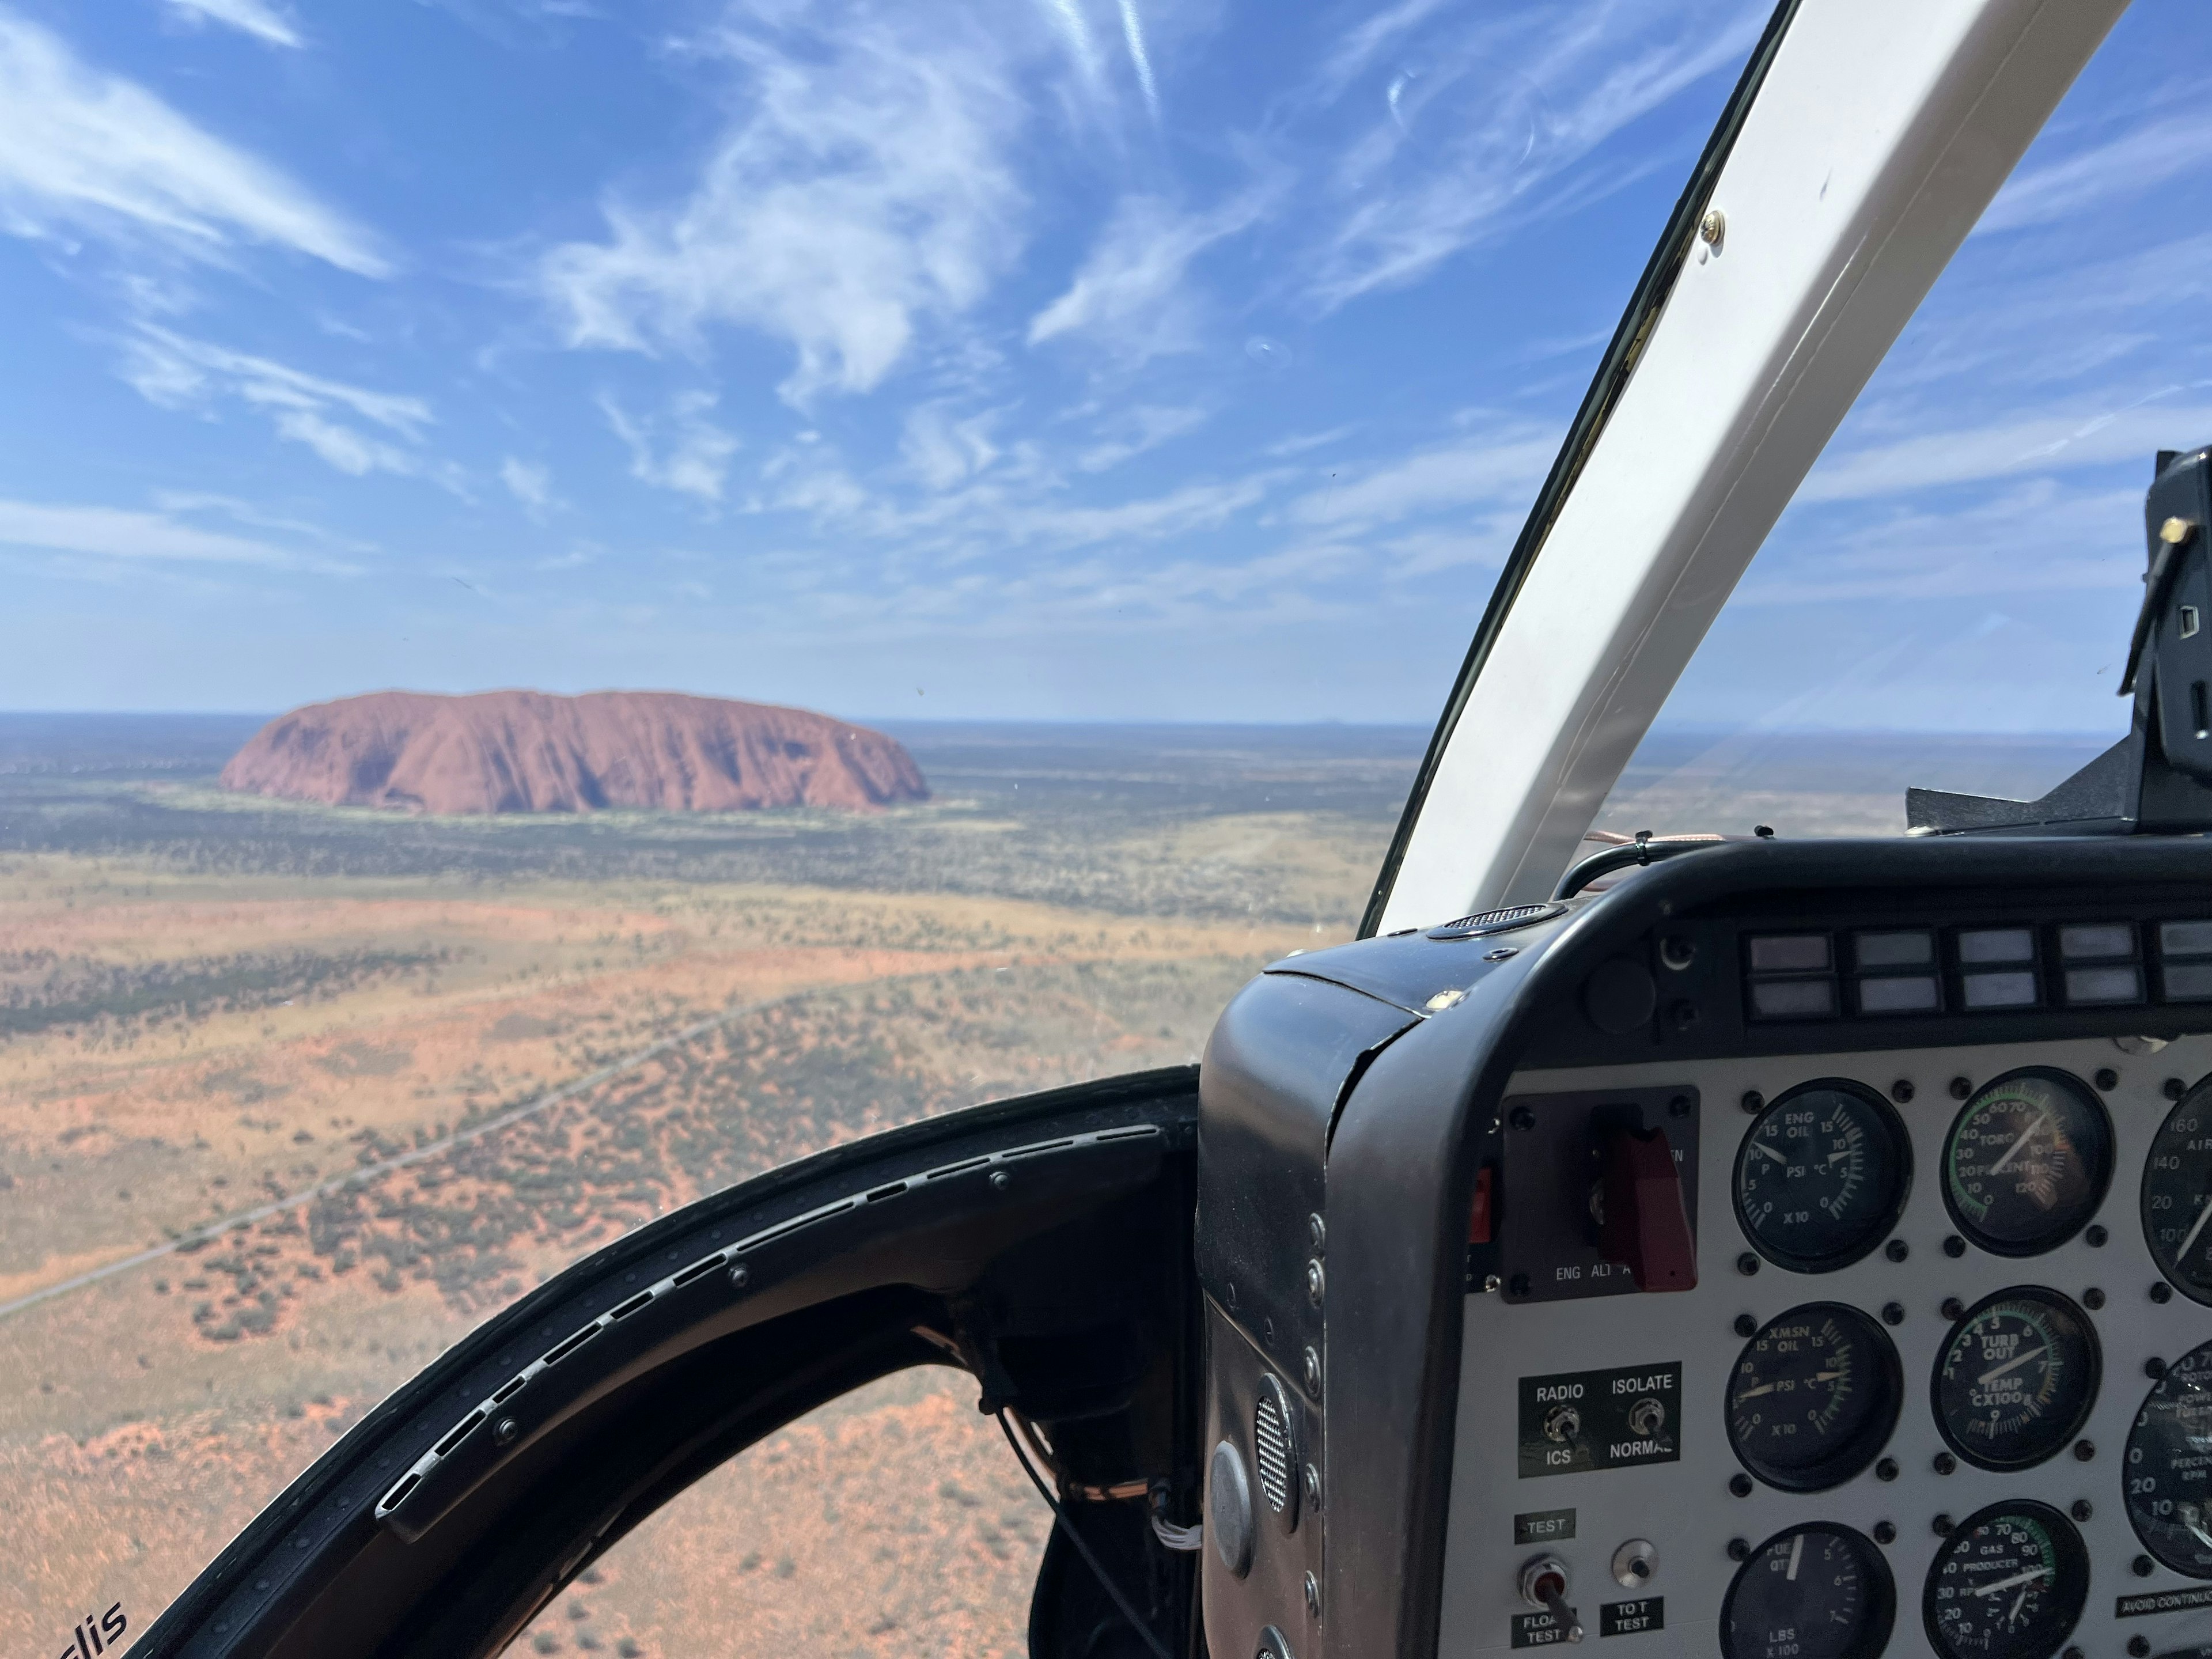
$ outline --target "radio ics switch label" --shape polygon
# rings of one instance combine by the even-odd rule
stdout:
[[[1522,1478],[1581,1473],[1680,1461],[1680,1363],[1671,1363],[1520,1378],[1518,1401],[1518,1474]]]

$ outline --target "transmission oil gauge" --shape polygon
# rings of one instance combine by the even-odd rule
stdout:
[[[1894,1583],[1880,1552],[1862,1534],[1844,1526],[1817,1522],[1789,1528],[1765,1541],[1743,1562],[1728,1591],[1720,1616],[1720,1646],[1723,1659],[1872,1659],[1886,1647],[1894,1622]]]
[[[1735,1202],[1740,1224],[1761,1255],[1786,1268],[1806,1273],[1832,1272],[1862,1259],[1888,1235],[1904,1206],[1910,1182],[1910,1139],[1888,1102],[1869,1088],[1845,1079],[1823,1079],[1794,1088],[1765,1108],[1748,1128],[1738,1154],[1734,1174]]]
[[[2141,1204],[2145,1240],[2163,1274],[2184,1292],[2200,1303],[2212,1303],[2212,1079],[2193,1089],[2172,1108],[2154,1139],[2143,1172]]]
[[[2080,1618],[2087,1595],[2088,1564],[2086,1549],[2071,1523],[2056,1510],[2030,1500],[1992,1505],[1969,1516],[1948,1536],[1929,1570],[1923,1595],[1923,1620],[1932,1644],[1948,1659],[2047,1659],[2059,1652]]]
[[[2112,1130],[2101,1103],[2078,1080],[2057,1069],[2029,1068],[1998,1078],[1973,1096],[1953,1125],[1943,1149],[1944,1200],[1955,1223],[1975,1243],[1996,1255],[2024,1257],[2048,1251],[2075,1236],[2098,1209],[2109,1183],[2112,1158]]]
[[[2021,1287],[2000,1291],[1973,1305],[1957,1322],[1939,1356],[1932,1381],[1932,1403],[1941,1433],[1958,1455],[1984,1468],[2006,1470],[2027,1468],[2051,1456],[2074,1439],[2096,1398],[2101,1362],[2097,1338],[2087,1319],[2070,1299],[2046,1289]]]
[[[1795,1308],[1769,1322],[1748,1340],[1732,1370],[1726,1400],[1730,1446],[1745,1468],[1770,1486],[1793,1492],[1819,1492],[1852,1478],[1873,1461],[1897,1424],[1902,1397],[1901,1369],[1893,1346],[1881,1328],[1855,1308],[1824,1302]]]
[[[2212,1578],[2212,1343],[2207,1343],[2172,1364],[2146,1395],[2126,1444],[2124,1471],[2127,1515],[2144,1547],[2168,1567],[2191,1577]]]

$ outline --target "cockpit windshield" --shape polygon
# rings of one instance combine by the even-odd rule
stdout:
[[[1218,1008],[1266,961],[1351,936],[1429,732],[1528,501],[1768,10],[1741,0],[1167,5],[1158,0],[684,0],[651,8],[519,0],[304,5],[279,0],[0,0],[0,1647],[36,1653],[141,1632],[234,1532],[392,1392],[483,1320],[589,1252],[705,1192],[877,1129],[1029,1090],[1194,1060]],[[688,1651],[708,1619],[725,1651],[1015,1651],[1043,1528],[972,1401],[899,1379],[783,1431],[684,1498],[528,1635],[533,1651]],[[2040,238],[2077,198],[2059,172],[2021,207]]]
[[[2200,166],[2212,132],[2191,111],[2202,43],[2179,7],[2143,0],[2124,15],[1887,356],[1743,578],[1597,818],[1599,834],[1749,833],[1762,823],[1783,836],[1892,835],[1905,830],[1908,787],[2031,800],[2126,734],[2130,703],[2118,696],[2146,565],[2142,501],[2159,451],[2200,448],[2212,435],[2207,347],[2195,322],[2212,190]]]

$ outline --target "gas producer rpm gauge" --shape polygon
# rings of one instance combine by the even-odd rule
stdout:
[[[1875,1248],[1893,1227],[1905,1203],[1911,1176],[1910,1142],[1903,1125],[1887,1101],[1873,1090],[1848,1079],[1822,1079],[1795,1087],[1766,1107],[1752,1123],[1740,1148],[1734,1173],[1735,1203],[1741,1226],[1761,1255],[1784,1268],[1808,1273],[1832,1272],[1856,1261]]]
[[[2089,1572],[2087,1551],[2073,1525],[2058,1511],[2038,1502],[2018,1500],[1995,1504],[1968,1516],[1948,1534],[1930,1568],[1923,1592],[1923,1620],[1930,1642],[1946,1659],[2049,1659],[2059,1651],[2081,1617],[2087,1596]]]
[[[2106,1194],[2112,1164],[2112,1132],[2103,1105],[2087,1086],[2064,1072],[2039,1067],[2010,1073],[1984,1086],[1962,1109],[1947,1136],[1943,1157],[1944,1200],[1955,1224],[1973,1243],[1996,1255],[2023,1257],[2047,1251],[2073,1237],[2094,1213]]]
[[[1954,1326],[1938,1358],[1932,1384],[1933,1404],[1940,1431],[1955,1452],[1978,1467],[2000,1470],[2024,1468],[2047,1459],[2073,1440],[2094,1403],[2101,1370],[2099,1344],[2089,1320],[2069,1297],[2040,1287],[2023,1286],[1999,1291],[1971,1307]]]

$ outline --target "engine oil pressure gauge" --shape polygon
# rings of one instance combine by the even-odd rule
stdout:
[[[2100,1346],[2087,1317],[2069,1298],[2049,1290],[2030,1286],[2003,1290],[1973,1305],[1956,1323],[1939,1356],[1932,1382],[1932,1401],[1940,1431],[1958,1455],[1983,1468],[2006,1470],[2027,1468],[2054,1455],[2073,1439],[2089,1413],[2097,1395],[2100,1366]]]
[[[1944,1200],[1956,1224],[1977,1245],[1998,1255],[2027,1256],[2048,1251],[2074,1237],[2094,1215],[2106,1194],[2112,1167],[2112,1131],[2101,1102],[2083,1084],[2062,1071],[2037,1067],[2011,1073],[1988,1084],[1967,1103],[1948,1132],[1943,1154]]]
[[[1905,1201],[1911,1175],[1910,1142],[1903,1124],[1887,1100],[1869,1087],[1847,1079],[1822,1079],[1792,1089],[1765,1107],[1747,1129],[1736,1159],[1733,1186],[1739,1224],[1760,1254],[1780,1267],[1804,1273],[1830,1272],[1857,1261],[1879,1245],[1893,1227]]]

